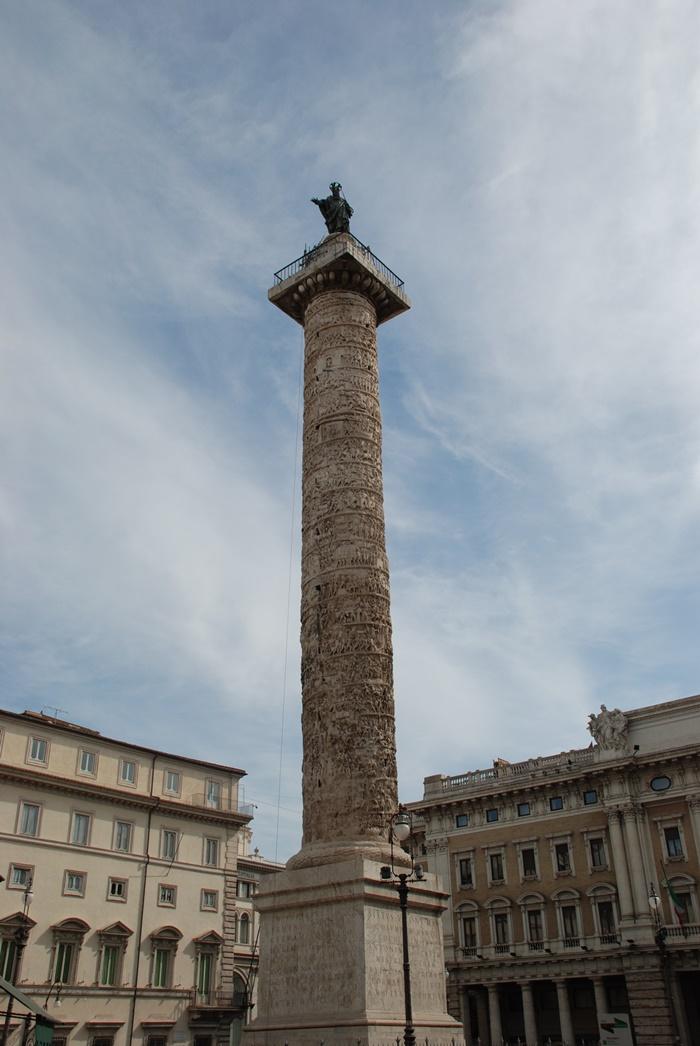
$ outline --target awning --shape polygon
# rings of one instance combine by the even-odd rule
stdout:
[[[2,977],[0,977],[0,990],[13,997],[15,1000],[32,1013],[43,1023],[52,1027],[57,1023],[57,1020],[31,998]]]

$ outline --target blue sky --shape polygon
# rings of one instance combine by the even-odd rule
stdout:
[[[700,8],[691,0],[396,2],[73,2],[25,0],[3,6],[0,40],[2,276],[2,704],[9,709],[56,707],[105,733],[247,768],[246,797],[257,804],[256,840],[265,853],[285,858],[298,847],[300,832],[298,591],[299,467],[295,459],[301,330],[265,301],[272,274],[325,231],[309,198],[338,178],[355,210],[352,230],[405,279],[413,310],[380,329],[387,523],[392,579],[399,768],[402,798],[418,798],[423,778],[588,744],[586,716],[602,702],[625,709],[698,691],[700,456],[700,299],[697,288],[700,205]],[[280,832],[276,808],[283,722]]]

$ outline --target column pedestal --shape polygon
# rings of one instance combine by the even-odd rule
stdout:
[[[247,1044],[258,1046],[317,1046],[322,1039],[328,1046],[384,1046],[403,1034],[404,1005],[401,920],[397,892],[393,884],[380,879],[380,865],[360,857],[340,863],[286,871],[266,879],[255,901],[261,918],[259,987],[256,1018],[245,1030]],[[461,1024],[446,1014],[441,916],[446,896],[437,889],[434,875],[424,882],[411,884],[408,903],[408,933],[414,1020],[417,1041],[446,1046],[463,1041]]]

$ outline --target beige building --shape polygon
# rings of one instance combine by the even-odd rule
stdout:
[[[598,1043],[601,1014],[630,1014],[638,1046],[692,1045],[700,1043],[700,915],[697,890],[700,874],[700,696],[621,713],[604,707],[588,724],[595,741],[587,747],[513,764],[498,758],[492,768],[451,776],[426,777],[423,800],[412,805],[426,862],[449,886],[451,901],[444,925],[450,1011],[464,1020],[467,1043],[565,1043],[569,1046]]]
[[[239,782],[245,771],[121,742],[82,727],[40,714],[0,712],[0,873],[6,880],[0,884],[0,974],[11,979],[23,928],[29,934],[20,961],[17,985],[60,1019],[55,1040],[90,1046],[125,1046],[132,1041],[146,1046],[185,1043],[207,1046],[228,1039],[231,1021],[243,1017],[256,959],[252,898],[260,875],[277,867],[249,853],[251,809],[239,802]]]

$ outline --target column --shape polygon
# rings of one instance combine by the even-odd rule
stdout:
[[[700,858],[700,794],[694,794],[687,797],[687,800],[694,837],[696,856]]]
[[[522,982],[520,985],[522,996],[525,1038],[526,1046],[538,1046],[538,1035],[532,985],[528,982]]]
[[[460,958],[454,950],[459,944],[459,937],[455,938],[455,929],[452,902],[453,892],[448,844],[447,839],[443,837],[429,842],[430,849],[434,858],[434,865],[429,869],[437,874],[442,888],[447,895],[447,906],[442,916],[443,934],[443,940],[446,957]]]
[[[621,826],[618,810],[610,810],[608,814],[608,825],[617,887],[620,904],[620,912],[622,920],[633,918],[634,909]]]
[[[555,982],[557,991],[560,1026],[562,1041],[563,1046],[576,1046],[575,1041],[567,984],[566,980],[559,980]]]
[[[602,1015],[608,1012],[607,995],[604,982],[602,977],[593,977],[592,980],[594,991],[596,1012],[598,1023],[600,1022]]]
[[[471,1028],[471,1007],[470,1003],[471,997],[471,993],[468,988],[463,988],[460,993],[461,1012],[464,1031],[465,1046],[473,1046],[473,1040]]]
[[[630,804],[623,809],[623,820],[624,836],[629,857],[629,866],[632,890],[636,912],[638,916],[650,918],[650,912],[648,898],[648,885],[645,878],[643,860],[638,831],[637,818],[637,810],[634,805]]]
[[[501,1046],[502,1042],[502,1026],[498,985],[488,985],[489,1018],[491,1037],[491,1046]]]
[[[476,994],[476,1006],[477,1014],[478,1036],[481,1046],[491,1046],[491,1039],[486,995],[483,990],[479,990]]]

